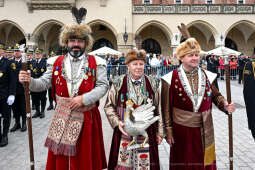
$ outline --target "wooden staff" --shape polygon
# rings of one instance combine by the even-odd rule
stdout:
[[[232,113],[228,112],[228,117],[229,133],[229,164],[230,162],[229,169],[232,170],[233,170],[233,136],[232,119]],[[231,101],[231,96],[230,79],[230,69],[227,55],[225,58],[224,66],[225,70],[226,82],[227,101],[230,105]]]
[[[30,154],[30,169],[33,170],[34,170],[34,157],[33,140],[32,128],[31,113],[30,97],[29,90],[29,84],[30,83],[26,82],[22,85],[24,86],[24,90],[26,103],[27,122],[28,130],[29,146]],[[22,59],[22,67],[24,71],[27,71],[27,63],[25,58],[23,61]]]

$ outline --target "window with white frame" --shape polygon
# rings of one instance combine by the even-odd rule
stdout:
[[[146,4],[151,4],[152,2],[152,0],[143,0],[143,3]]]
[[[238,4],[245,4],[245,0],[238,0]]]
[[[175,0],[175,4],[181,4],[182,2],[182,0]]]

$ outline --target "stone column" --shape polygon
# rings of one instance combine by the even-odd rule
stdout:
[[[29,33],[28,34],[27,33],[25,37],[26,39],[26,44],[28,48],[32,48],[33,49],[37,47],[38,45],[38,36],[37,35],[33,35]]]

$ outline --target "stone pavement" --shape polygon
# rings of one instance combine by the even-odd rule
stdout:
[[[237,108],[235,113],[233,113],[234,149],[234,169],[239,170],[250,170],[255,169],[255,143],[247,126],[247,119],[242,92],[242,86],[233,81],[231,85],[232,99],[236,104]],[[0,170],[30,170],[28,140],[27,132],[22,132],[18,131],[13,133],[9,133],[9,146],[0,149]],[[229,165],[228,156],[228,120],[226,115],[219,111],[214,105],[213,109],[213,113],[215,132],[216,144],[217,166],[219,170],[227,170]],[[48,132],[49,124],[53,114],[53,110],[49,112],[46,112],[46,118],[42,119],[38,118],[33,120],[33,132],[35,159],[35,170],[41,170],[45,169],[45,166],[47,154],[47,149],[43,146]],[[108,159],[112,134],[112,130],[102,109],[104,104],[105,98],[103,98],[100,107],[103,125],[103,130],[105,147],[107,159]],[[164,139],[159,148],[159,153],[162,170],[168,170],[169,164],[169,146]],[[224,81],[219,81],[220,92],[226,97]],[[12,128],[14,122],[12,120],[11,126]]]

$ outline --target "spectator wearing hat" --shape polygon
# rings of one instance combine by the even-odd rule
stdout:
[[[8,143],[8,134],[10,125],[11,115],[11,105],[14,103],[15,99],[16,87],[17,83],[16,74],[16,64],[6,58],[3,57],[4,52],[5,48],[5,44],[1,42],[0,43],[0,147],[5,147]]]
[[[13,49],[10,45],[6,50],[6,57],[10,60],[14,59],[14,53],[13,55],[14,51]]]

